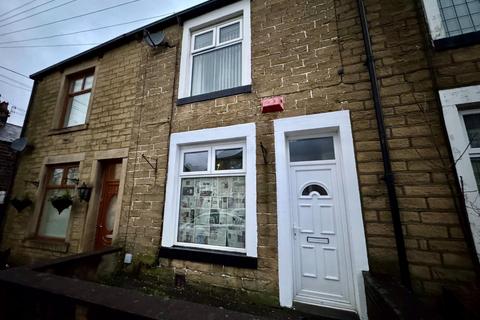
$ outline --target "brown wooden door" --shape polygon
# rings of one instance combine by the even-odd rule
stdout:
[[[121,167],[121,161],[113,161],[111,162],[107,162],[103,164],[103,173],[101,194],[96,229],[97,227],[95,245],[95,249],[100,249],[111,245],[115,216],[117,212],[119,183]]]

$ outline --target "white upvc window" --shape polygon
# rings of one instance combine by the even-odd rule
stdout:
[[[480,259],[480,159],[480,86],[472,86],[439,91],[444,116],[445,124],[447,130],[461,191],[465,200],[470,225],[477,253]]]
[[[468,146],[465,147],[466,150],[464,156],[468,157],[472,166],[473,172],[474,177],[476,182],[476,189],[472,191],[478,192],[480,189],[480,122],[480,102],[476,109],[473,109],[460,111],[464,133],[468,141]]]
[[[435,40],[451,37],[476,31],[480,31],[480,0],[423,0],[424,8],[428,23],[432,39]]]
[[[165,248],[174,246],[242,253],[256,258],[257,250],[255,159],[255,124],[246,124],[227,127],[177,133],[172,135],[170,145],[170,153],[162,244]]]
[[[250,23],[250,0],[243,0],[184,22],[184,26],[180,69],[179,92],[179,98],[194,96],[233,88],[251,84],[251,54]]]

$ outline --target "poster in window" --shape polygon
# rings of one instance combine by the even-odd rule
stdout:
[[[245,232],[243,227],[234,227],[230,226],[229,228],[228,226],[227,239],[227,247],[244,248],[245,246]]]
[[[210,227],[208,226],[203,226],[195,225],[195,233],[194,235],[196,244],[208,244],[208,242],[210,231]]]
[[[194,229],[192,224],[187,224],[183,225],[179,228],[178,241],[181,242],[192,243],[193,241],[194,233]]]
[[[225,226],[211,226],[210,229],[210,233],[209,237],[208,242],[209,245],[222,246],[226,246],[227,227]]]
[[[210,212],[210,222],[209,220],[210,225],[215,224],[219,224],[220,222],[220,214],[218,209],[211,209]]]
[[[183,187],[182,195],[183,194],[185,196],[193,196],[194,194],[194,187]]]
[[[195,220],[195,225],[209,225],[210,219],[210,210],[203,209],[199,209],[197,210],[198,214],[195,217],[194,222]]]
[[[179,228],[179,242],[185,242],[221,246],[244,248],[245,244],[245,178],[237,176],[235,177],[208,177],[182,178],[182,187],[180,191]]]

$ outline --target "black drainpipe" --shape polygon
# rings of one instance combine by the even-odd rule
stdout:
[[[363,0],[358,0],[358,7],[361,23],[366,54],[366,63],[368,68],[372,90],[374,105],[383,161],[384,171],[384,178],[387,189],[395,237],[402,284],[409,289],[411,289],[411,282],[407,259],[403,232],[401,222],[397,196],[395,186],[394,176],[392,170],[389,150],[386,135],[377,75],[376,74],[375,64],[364,4]]]

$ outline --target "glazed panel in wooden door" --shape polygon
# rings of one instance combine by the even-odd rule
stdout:
[[[118,195],[121,166],[121,162],[106,162],[103,166],[102,188],[98,214],[96,229],[95,249],[100,249],[111,245],[114,225],[116,213],[118,212]]]

